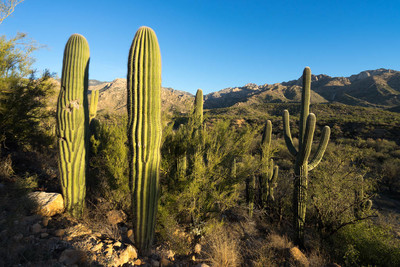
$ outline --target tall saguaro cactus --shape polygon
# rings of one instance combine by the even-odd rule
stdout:
[[[303,74],[303,84],[300,119],[299,126],[299,144],[298,149],[295,148],[290,131],[289,118],[289,112],[285,109],[283,114],[284,134],[284,138],[289,151],[292,155],[296,157],[295,166],[294,196],[293,200],[294,222],[296,233],[296,243],[302,247],[304,244],[304,229],[306,209],[308,178],[308,172],[315,168],[321,160],[325,152],[330,136],[330,129],[327,125],[323,129],[320,142],[316,152],[310,162],[309,157],[311,152],[314,132],[316,122],[316,118],[314,114],[309,112],[310,101],[311,71],[309,67],[305,67]]]
[[[87,41],[82,35],[77,34],[73,34],[69,39],[65,47],[63,62],[60,95],[59,93],[57,108],[57,131],[59,151],[59,168],[61,184],[66,210],[74,216],[79,217],[83,214],[86,190],[87,153],[89,117],[88,110],[88,101],[87,96],[88,88],[89,48]]]
[[[142,253],[147,254],[152,243],[156,218],[157,206],[159,191],[159,182],[160,152],[162,130],[161,125],[161,100],[160,96],[161,86],[161,57],[158,42],[156,35],[152,29],[147,27],[140,27],[136,33],[130,49],[128,63],[127,90],[128,128],[129,163],[130,169],[129,173],[132,193],[132,201],[134,236],[135,244]]]
[[[200,89],[198,89],[196,93],[194,105],[194,116],[195,124],[202,125],[203,121],[203,91]]]
[[[273,196],[274,189],[277,185],[277,181],[279,169],[279,167],[274,165],[274,161],[271,157],[271,148],[272,124],[270,120],[268,120],[265,126],[261,142],[261,165],[262,163],[261,170],[261,174],[259,178],[260,188],[260,197],[261,205],[265,207],[265,204],[269,202],[274,201],[274,194]]]

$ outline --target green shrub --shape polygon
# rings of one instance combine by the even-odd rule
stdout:
[[[126,117],[116,117],[101,121],[100,126],[96,128],[99,131],[98,136],[94,143],[96,148],[92,150],[92,155],[90,161],[90,176],[88,186],[92,196],[99,196],[103,197],[118,207],[130,212],[130,195],[128,171],[128,165],[126,139],[127,141],[126,130]],[[93,135],[91,139],[96,139]]]
[[[342,259],[346,266],[400,266],[400,241],[393,236],[390,232],[390,229],[381,227],[381,226],[372,224],[372,223],[363,222],[353,225],[349,225],[341,229],[338,234],[334,239],[334,250],[338,252],[337,256]]]

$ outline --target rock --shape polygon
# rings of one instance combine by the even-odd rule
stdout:
[[[102,249],[103,245],[103,243],[100,243],[96,245],[91,249],[91,250],[95,252],[100,251],[98,250]]]
[[[63,229],[58,229],[54,231],[54,235],[58,237],[61,237],[65,234],[65,230]]]
[[[35,211],[37,213],[40,215],[45,216],[50,216],[50,217],[63,212],[64,210],[64,201],[62,195],[58,193],[52,193],[42,192],[36,191],[38,192],[33,192],[28,194],[28,197],[36,203],[37,203],[37,207]]]
[[[126,263],[137,258],[137,249],[130,245],[128,245],[120,254],[114,261],[114,263],[116,266],[125,264]],[[138,264],[134,263],[136,265],[140,265],[141,263]]]
[[[63,251],[59,259],[59,262],[64,264],[67,265],[71,265],[85,262],[86,260],[86,256],[85,252],[72,249],[67,249]]]
[[[42,225],[45,227],[47,227],[50,219],[50,217],[44,217],[42,221]]]
[[[113,253],[113,247],[111,246],[107,246],[107,248],[105,250],[105,254],[107,257],[111,257],[111,256]]]
[[[46,238],[50,235],[47,233],[41,233],[40,237],[43,239],[44,238]]]
[[[17,241],[17,242],[21,240],[22,240],[23,236],[23,235],[24,234],[20,233],[18,234],[17,234],[13,236],[13,240]]]
[[[33,234],[37,234],[37,233],[41,232],[42,228],[40,224],[39,223],[35,223],[37,224],[32,225],[31,230]]]
[[[306,256],[302,253],[298,247],[294,247],[290,249],[289,252],[290,257],[296,264],[297,265],[304,267],[308,267],[310,265],[308,260]]]
[[[127,236],[130,241],[134,243],[133,230],[131,229],[130,228],[127,232]]]
[[[156,260],[152,259],[151,262],[151,266],[154,267],[159,267],[160,266],[160,262]]]
[[[196,265],[194,266],[196,267],[210,267],[210,266],[204,263],[200,263]]]
[[[194,252],[197,254],[200,254],[201,252],[202,247],[201,244],[197,243],[194,248]]]
[[[140,259],[136,259],[133,263],[136,267],[136,264],[138,266],[142,265],[142,261]]]
[[[113,244],[114,247],[118,247],[118,248],[122,246],[121,242],[118,241]]]
[[[171,265],[171,261],[169,261],[166,257],[162,257],[160,261],[160,266],[162,267],[166,267]]]
[[[112,210],[108,212],[107,213],[107,220],[109,224],[115,225],[126,220],[126,215],[123,211],[119,210]]]

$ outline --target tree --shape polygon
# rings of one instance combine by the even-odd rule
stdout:
[[[45,129],[40,126],[51,116],[51,110],[46,109],[48,97],[54,92],[54,86],[49,71],[45,71],[41,78],[37,79],[34,72],[31,67],[34,60],[31,56],[32,52],[39,48],[37,43],[26,38],[26,34],[19,33],[15,37],[8,39],[4,36],[0,36],[0,143],[0,148],[4,147],[15,148],[23,146],[26,147],[39,147],[48,143],[49,139]]]
[[[3,21],[3,20],[12,14],[15,8],[19,3],[23,2],[23,0],[2,0],[0,3],[0,25]]]

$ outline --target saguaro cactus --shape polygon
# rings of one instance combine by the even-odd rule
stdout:
[[[274,194],[273,196],[274,189],[277,185],[277,181],[279,169],[279,167],[274,165],[273,159],[271,157],[271,144],[272,128],[272,124],[270,120],[268,120],[265,126],[264,131],[262,136],[261,147],[261,174],[259,178],[260,190],[260,197],[261,205],[264,206],[269,202],[274,201]]]
[[[354,213],[356,218],[360,219],[363,217],[364,213],[370,211],[370,210],[372,206],[372,200],[367,197],[365,197],[364,190],[364,178],[361,174],[359,177],[359,184],[355,191],[355,196]]]
[[[73,34],[69,39],[65,47],[64,53],[60,93],[58,98],[57,111],[57,130],[59,153],[59,169],[62,189],[66,210],[76,217],[80,217],[83,213],[84,207],[86,188],[87,154],[89,117],[88,110],[88,102],[87,95],[88,87],[89,47],[85,38],[78,34]]]
[[[91,91],[90,105],[89,108],[89,118],[91,122],[92,120],[92,119],[96,117],[97,107],[99,95],[99,90],[95,90]]]
[[[195,124],[200,126],[203,122],[203,91],[200,89],[198,89],[196,93],[194,105],[194,115],[193,113]]]
[[[303,74],[303,84],[300,119],[299,126],[299,144],[298,149],[295,148],[290,131],[289,120],[289,112],[285,109],[283,113],[284,134],[284,138],[289,151],[292,155],[296,157],[295,166],[294,196],[293,200],[294,218],[294,222],[296,233],[296,243],[302,247],[304,244],[304,229],[306,210],[307,191],[308,181],[308,172],[315,168],[321,160],[325,152],[330,136],[330,129],[327,125],[323,129],[320,142],[316,152],[311,161],[308,160],[311,152],[312,144],[316,121],[316,117],[313,113],[309,113],[311,78],[311,71],[309,67],[305,67]]]
[[[133,223],[135,244],[143,254],[147,254],[151,246],[154,235],[159,189],[160,150],[162,130],[161,125],[161,100],[160,96],[161,86],[161,57],[158,42],[156,35],[152,29],[147,27],[140,27],[136,33],[130,49],[128,63],[127,89],[128,131],[129,160],[130,172],[129,172],[132,194]]]

